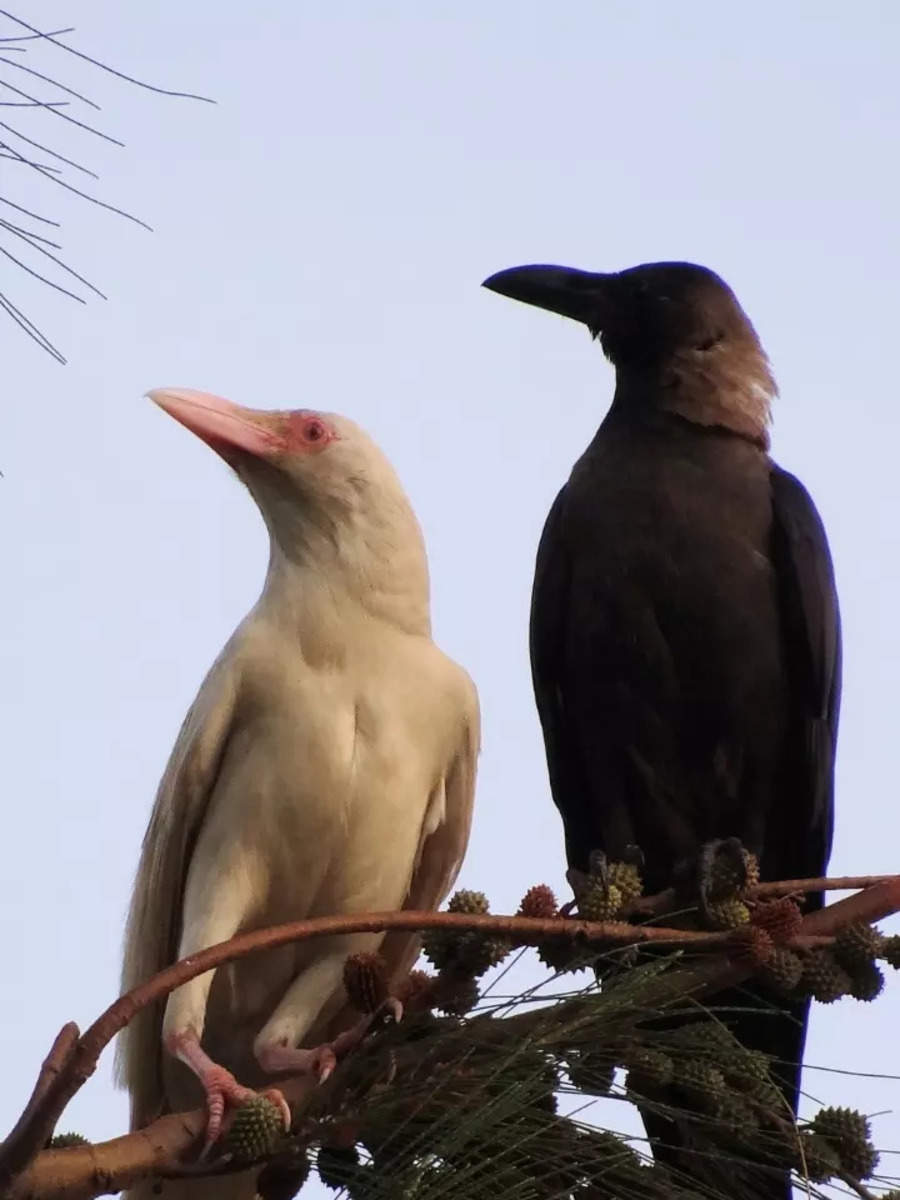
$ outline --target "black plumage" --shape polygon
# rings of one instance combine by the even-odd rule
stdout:
[[[769,408],[777,390],[757,335],[728,286],[710,270],[685,263],[659,263],[607,275],[546,266],[512,268],[485,281],[489,289],[585,322],[617,370],[613,406],[551,507],[537,555],[531,618],[531,662],[553,796],[562,816],[569,864],[584,871],[594,849],[618,860],[635,844],[644,854],[647,891],[660,891],[711,839],[735,837],[759,857],[762,879],[819,876],[826,869],[832,837],[834,759],[840,692],[841,645],[838,606],[827,539],[816,508],[802,485],[768,457]],[[743,1043],[779,1057],[785,1096],[795,1110],[808,1006],[798,1003],[783,1017],[743,1015],[732,1024]],[[786,1174],[750,1175],[747,1194],[779,1198],[790,1193]],[[644,1115],[650,1137],[677,1146],[680,1136],[670,1122]],[[657,1157],[693,1170],[691,1163],[658,1145]],[[749,1003],[745,992],[716,1002]]]

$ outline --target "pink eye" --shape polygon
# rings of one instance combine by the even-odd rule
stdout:
[[[302,436],[304,440],[310,443],[319,442],[325,438],[327,432],[324,425],[320,420],[314,418],[306,421],[302,429]]]
[[[310,412],[296,411],[287,415],[287,424],[286,433],[288,449],[299,453],[323,450],[336,436],[336,432],[332,425],[320,416]]]

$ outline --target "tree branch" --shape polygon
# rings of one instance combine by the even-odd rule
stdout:
[[[77,1027],[67,1025],[54,1042],[25,1112],[0,1150],[0,1188],[12,1181],[8,1200],[83,1200],[119,1190],[150,1174],[176,1174],[205,1124],[203,1111],[165,1116],[143,1130],[94,1146],[40,1151],[69,1100],[92,1073],[102,1050],[139,1010],[198,975],[249,954],[309,938],[356,932],[450,928],[505,935],[519,942],[538,943],[550,937],[568,936],[580,942],[624,947],[639,944],[727,953],[735,945],[732,933],[711,933],[554,918],[550,919],[424,912],[404,912],[319,918],[246,933],[179,962],[120,998],[99,1017],[76,1043]],[[803,918],[798,946],[810,945],[853,921],[873,922],[900,910],[900,876],[879,877],[866,889]],[[670,1002],[675,996],[711,994],[745,980],[755,972],[751,964],[719,956],[712,962],[668,973],[651,982],[647,1004]],[[501,1018],[519,1037],[546,1019],[546,1008]],[[309,1079],[302,1077],[280,1084],[297,1103],[312,1094]],[[830,880],[806,881],[789,890],[817,890]],[[210,1174],[222,1168],[210,1163]]]

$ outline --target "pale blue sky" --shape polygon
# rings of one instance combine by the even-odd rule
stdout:
[[[549,798],[527,664],[526,625],[534,550],[547,507],[608,406],[612,374],[582,328],[479,290],[480,279],[502,266],[540,260],[611,270],[658,258],[690,258],[715,268],[735,287],[771,355],[780,385],[773,452],[811,488],[831,535],[845,622],[845,673],[834,872],[898,870],[895,767],[900,659],[900,486],[896,366],[900,8],[893,2],[785,2],[491,3],[212,2],[124,4],[119,0],[30,0],[22,15],[46,26],[77,25],[74,44],[147,80],[217,97],[218,107],[148,95],[51,57],[35,58],[104,104],[101,125],[130,144],[118,151],[34,117],[33,135],[103,171],[102,196],[146,218],[155,234],[54,196],[3,161],[3,194],[64,218],[67,253],[111,298],[81,309],[38,289],[6,263],[1,288],[42,322],[72,362],[61,369],[7,323],[0,324],[7,391],[0,417],[0,493],[5,585],[0,596],[5,832],[0,847],[0,933],[6,977],[0,1024],[0,1128],[12,1124],[57,1027],[71,1017],[85,1025],[116,995],[122,915],[153,793],[177,729],[207,666],[260,589],[266,554],[264,530],[251,502],[215,455],[140,396],[150,386],[204,387],[253,406],[323,407],[345,412],[369,429],[395,463],[423,522],[431,558],[436,638],[471,671],[480,689],[485,733],[474,831],[461,882],[486,889],[498,911],[511,909],[527,886],[543,879],[565,893],[560,828]],[[878,1004],[815,1007],[807,1058],[818,1065],[900,1074],[897,978]],[[97,1140],[123,1131],[126,1099],[111,1088],[109,1055],[64,1120]],[[819,1098],[881,1111],[899,1107],[900,1085],[809,1071],[805,1086]],[[875,1120],[876,1142],[900,1150],[900,1113]]]

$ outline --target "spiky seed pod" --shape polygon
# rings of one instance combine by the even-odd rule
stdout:
[[[797,953],[784,947],[776,947],[760,974],[762,981],[779,992],[788,993],[794,990],[800,982],[804,967],[803,961]]]
[[[86,1145],[91,1145],[89,1139],[76,1132],[64,1132],[66,1133],[57,1134],[51,1138],[48,1144],[48,1148],[53,1149],[60,1149]]]
[[[764,967],[771,959],[775,950],[775,945],[770,935],[765,929],[751,925],[743,925],[734,931],[731,941],[731,954],[735,959],[756,969]]]
[[[758,1127],[758,1122],[756,1114],[752,1106],[739,1096],[726,1090],[716,1100],[712,1113],[730,1135],[741,1134],[746,1140]]]
[[[879,954],[884,940],[882,933],[873,926],[864,922],[855,922],[837,931],[832,950],[837,961],[852,975],[856,967],[870,965]]]
[[[837,1154],[841,1167],[856,1179],[865,1179],[872,1175],[878,1165],[879,1157],[870,1140],[869,1122],[863,1114],[846,1107],[828,1107],[820,1110],[810,1125],[811,1132],[826,1140]]]
[[[579,915],[583,920],[599,922],[615,920],[621,912],[623,904],[623,894],[619,887],[611,883],[608,889],[598,877],[592,880],[584,890],[577,897]]]
[[[671,1084],[674,1072],[674,1063],[669,1055],[648,1047],[641,1047],[627,1054],[625,1065],[627,1071],[625,1085],[628,1090],[640,1095],[651,1095]]]
[[[741,1049],[733,1035],[725,1025],[715,1020],[692,1021],[666,1033],[667,1044],[679,1051],[720,1060],[728,1054],[734,1054]]]
[[[437,970],[445,968],[449,963],[453,956],[455,938],[459,936],[456,931],[446,928],[434,928],[424,931],[422,939],[422,950],[424,955]]]
[[[504,959],[512,949],[512,942],[507,938],[496,935],[487,935],[478,931],[460,931],[448,928],[427,930],[423,938],[423,953],[438,970],[452,970],[459,974],[466,973],[479,976]],[[483,915],[489,912],[488,901],[483,893],[469,890],[460,890],[455,893],[448,904],[448,912]]]
[[[608,882],[620,890],[625,905],[631,904],[643,895],[643,881],[638,867],[634,863],[624,862],[613,862],[608,865]]]
[[[224,1150],[232,1154],[236,1162],[250,1162],[270,1154],[284,1132],[284,1122],[281,1110],[265,1096],[255,1094],[237,1109],[224,1141]]]
[[[421,970],[412,970],[399,984],[396,989],[397,998],[402,1002],[405,1011],[412,1013],[426,1011],[432,1006],[436,978]]]
[[[900,969],[900,935],[894,935],[883,938],[881,947],[879,953],[879,957],[887,961],[889,965],[895,969]]]
[[[760,1051],[753,1051],[740,1049],[736,1055],[732,1054],[722,1062],[721,1067],[729,1084],[739,1092],[762,1102],[774,1101],[777,1105],[779,1094],[771,1080],[769,1056]]]
[[[714,930],[727,930],[737,928],[748,923],[750,916],[748,906],[736,898],[713,901],[707,907],[709,927]]]
[[[389,990],[385,961],[379,953],[361,952],[348,957],[344,964],[343,983],[350,1003],[361,1014],[374,1014],[387,999]]]
[[[549,919],[557,916],[558,908],[556,897],[548,885],[540,884],[532,887],[527,891],[519,906],[518,915],[526,917],[541,919]]]
[[[441,1011],[451,1016],[464,1016],[478,1003],[479,991],[476,981],[469,976],[458,976],[445,971],[438,978],[435,989],[435,1006]]]
[[[715,1106],[725,1091],[725,1080],[721,1072],[710,1063],[699,1059],[684,1059],[677,1063],[673,1079],[673,1084],[689,1103],[704,1111],[714,1111]]]
[[[841,1163],[833,1146],[824,1138],[808,1132],[800,1134],[800,1144],[795,1161],[796,1168],[801,1175],[809,1178],[810,1182],[820,1184],[828,1182],[841,1167]]]
[[[484,893],[477,891],[465,889],[460,889],[455,892],[448,902],[447,911],[454,913],[464,913],[474,915],[489,914],[489,903]]]
[[[498,965],[513,950],[510,940],[496,935],[486,936],[474,931],[462,935],[457,941],[451,963],[452,968],[458,973],[479,977],[492,967]]]
[[[791,897],[782,897],[770,901],[757,903],[752,907],[750,920],[753,925],[766,930],[776,943],[787,941],[798,935],[802,924],[802,915],[799,905]]]
[[[708,885],[708,897],[714,901],[722,901],[736,898],[744,894],[746,889],[755,885],[759,880],[759,865],[756,856],[743,849],[741,855],[743,866],[739,867],[736,861],[730,855],[723,852],[716,855],[711,864]]]
[[[360,1169],[359,1155],[355,1146],[345,1147],[333,1145],[324,1145],[319,1148],[316,1163],[318,1175],[323,1185],[338,1191],[348,1187]]]
[[[259,1174],[256,1185],[256,1200],[292,1200],[302,1188],[308,1177],[310,1169],[310,1161],[305,1151],[298,1151],[285,1160],[277,1160],[266,1165]]]
[[[851,992],[852,984],[849,976],[825,947],[811,951],[805,958],[803,964],[803,972],[799,987],[802,992],[822,1003],[831,1003]]]
[[[850,974],[852,986],[850,994],[857,1000],[869,1002],[878,997],[883,989],[885,981],[883,973],[873,961],[865,964],[857,965]]]

